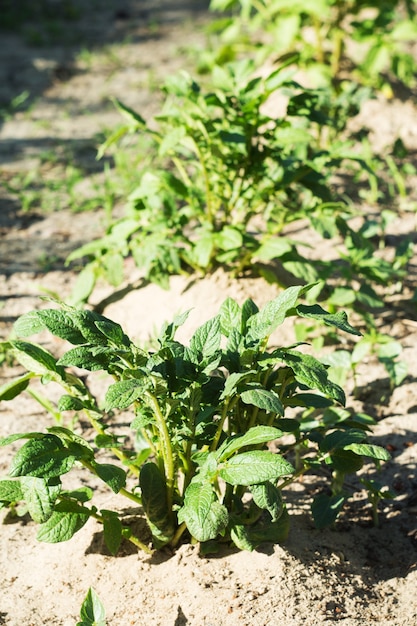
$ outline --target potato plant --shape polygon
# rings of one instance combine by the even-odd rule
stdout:
[[[236,58],[244,50],[246,55],[252,53],[260,59],[295,54],[297,66],[306,69],[316,84],[332,84],[338,87],[343,80],[352,80],[386,90],[389,96],[392,92],[390,83],[399,82],[411,87],[415,84],[416,64],[410,48],[417,36],[416,5],[415,0],[321,0],[313,2],[306,0],[211,0],[210,7],[213,11],[226,12],[225,17],[210,27],[210,31],[220,33],[220,42],[210,48],[202,55],[201,70],[213,63]]]
[[[126,135],[136,134],[150,146],[151,162],[140,173],[140,183],[130,196],[125,217],[111,224],[105,236],[74,251],[67,261],[86,260],[73,295],[74,305],[87,300],[98,277],[103,276],[115,287],[123,280],[123,259],[132,256],[146,279],[167,287],[170,274],[189,272],[205,274],[221,266],[237,276],[245,272],[254,272],[285,286],[301,282],[321,280],[323,288],[344,287],[344,304],[365,307],[378,299],[373,284],[388,284],[402,275],[407,258],[401,251],[394,263],[386,263],[374,256],[375,246],[365,230],[353,230],[348,223],[353,209],[332,188],[332,178],[337,172],[363,180],[374,176],[367,163],[349,142],[340,139],[340,133],[354,105],[347,98],[332,99],[326,90],[306,90],[294,81],[284,65],[265,77],[254,77],[252,63],[243,62],[226,68],[215,67],[212,90],[204,90],[186,73],[171,77],[166,86],[167,95],[161,113],[148,123],[138,114],[121,103],[116,104],[128,122],[110,137],[103,147],[102,152]],[[286,235],[284,229],[294,222],[303,219],[322,236],[344,242],[339,258],[326,261],[311,258],[308,242]],[[273,110],[283,104],[285,111]]]
[[[186,321],[187,313],[162,328],[155,351],[146,351],[135,345],[118,324],[92,311],[72,308],[67,305],[24,314],[15,324],[16,337],[6,346],[28,372],[0,388],[0,399],[9,400],[30,389],[33,380],[40,379],[43,384],[57,383],[64,391],[52,413],[60,422],[44,430],[14,434],[1,440],[1,447],[23,441],[10,464],[9,475],[0,481],[0,505],[22,512],[22,505],[39,527],[38,540],[49,542],[67,541],[92,517],[103,525],[104,539],[111,553],[116,554],[124,537],[146,552],[167,546],[173,549],[184,539],[205,543],[211,551],[217,542],[231,542],[241,549],[252,550],[262,542],[283,542],[290,526],[285,501],[287,486],[310,470],[326,487],[313,501],[312,514],[319,529],[334,522],[350,492],[344,477],[361,469],[367,457],[380,462],[390,458],[385,450],[368,442],[370,418],[342,408],[346,399],[342,388],[329,379],[325,365],[296,345],[273,347],[270,337],[288,317],[316,320],[343,332],[359,335],[342,311],[332,315],[317,305],[299,303],[311,287],[290,287],[260,309],[250,298],[241,305],[229,297],[222,305],[218,314],[196,330],[186,346],[175,339],[176,330]],[[151,536],[136,536],[124,519],[121,509],[98,509],[94,504],[94,491],[84,483],[74,490],[64,489],[65,475],[77,466],[104,482],[106,487],[143,511]],[[46,330],[73,346],[58,359],[39,345],[25,341],[26,337]],[[103,405],[97,403],[79,370],[110,375]],[[118,434],[117,414],[129,419],[134,445]],[[93,442],[83,432],[85,421],[97,433]],[[72,416],[73,429],[65,425],[65,415]]]

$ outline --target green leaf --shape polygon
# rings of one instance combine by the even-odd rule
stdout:
[[[112,555],[115,556],[119,549],[122,539],[122,524],[117,514],[114,511],[100,510],[103,520],[103,531],[105,544]]]
[[[337,430],[332,432],[325,436],[325,437],[320,445],[320,449],[324,452],[345,448],[350,444],[364,441],[366,438],[366,433],[362,430],[348,429],[350,430]]]
[[[347,320],[347,315],[344,311],[340,311],[334,314],[331,314],[326,311],[318,304],[308,306],[300,304],[296,308],[297,314],[305,318],[310,318],[318,320],[329,326],[333,326],[339,329],[354,335],[360,336],[363,334],[350,325]]]
[[[22,498],[28,507],[28,511],[33,520],[38,523],[46,522],[51,516],[53,512],[56,500],[61,490],[61,484],[50,484],[42,478],[38,478],[31,476],[21,476],[20,481],[22,492]]]
[[[56,504],[54,511],[49,519],[41,525],[37,535],[37,540],[48,543],[56,543],[66,541],[72,538],[75,533],[83,527],[90,517],[90,511],[86,508],[70,500],[64,500]]]
[[[109,348],[100,346],[79,346],[68,351],[58,360],[58,364],[62,366],[73,366],[90,371],[97,371],[109,369],[108,368],[110,361],[111,350]]]
[[[311,507],[316,528],[321,529],[331,525],[336,519],[347,497],[343,494],[331,496],[324,494],[320,494],[315,497]]]
[[[15,322],[13,326],[14,331],[18,337],[27,337],[34,334],[41,332],[46,328],[44,323],[39,315],[39,311],[31,311],[19,317]]]
[[[319,361],[312,356],[292,350],[278,350],[274,352],[275,356],[281,355],[283,361],[293,370],[296,380],[300,383],[312,389],[316,389],[340,403],[344,405],[346,400],[344,392],[342,388],[328,379],[327,368]]]
[[[274,392],[261,388],[256,389],[252,389],[242,392],[240,396],[242,401],[246,404],[249,404],[269,412],[278,414],[282,416],[284,415],[284,408],[278,395]]]
[[[281,456],[272,452],[255,450],[239,454],[231,458],[225,462],[219,471],[221,478],[231,485],[242,485],[247,486],[272,480],[275,480],[281,476],[292,474],[295,468]]]
[[[274,522],[261,522],[252,527],[236,524],[231,527],[231,538],[234,543],[239,549],[244,550],[252,551],[265,542],[270,542],[276,544],[284,542],[288,537],[290,525],[289,520],[289,516],[286,510],[284,509],[279,519]]]
[[[133,404],[143,393],[143,385],[136,379],[129,379],[127,380],[119,381],[110,386],[107,391],[105,397],[105,411],[107,412],[113,409],[117,408],[122,410],[127,408]]]
[[[45,435],[40,439],[30,439],[16,454],[12,462],[9,474],[14,477],[21,476],[32,476],[46,479],[56,477],[66,473],[71,469],[76,459],[69,449],[64,446],[59,438],[53,435]]]
[[[71,312],[64,311],[56,309],[49,309],[47,310],[39,311],[38,314],[44,325],[52,334],[71,343],[76,345],[85,343],[85,339],[82,333],[81,333]]]
[[[21,491],[20,481],[4,480],[0,480],[0,502],[4,502],[8,503],[21,501],[23,498],[22,489]]]
[[[121,468],[112,464],[102,464],[94,463],[94,468],[98,476],[111,488],[114,493],[119,493],[121,488],[125,487],[126,483],[126,472]]]
[[[58,368],[56,359],[48,352],[39,346],[26,342],[16,340],[10,342],[12,347],[12,352],[21,365],[22,365],[30,372],[40,375],[48,374],[49,372],[58,373],[62,376],[63,373],[62,368]]]
[[[223,533],[227,526],[229,518],[227,509],[219,501],[212,485],[208,482],[192,482],[188,487],[185,493],[184,506],[178,511],[178,520],[180,523],[185,522],[188,529],[192,536],[197,540],[203,542],[215,538]]]
[[[0,400],[8,401],[13,399],[19,395],[23,391],[27,388],[30,380],[33,376],[33,374],[29,372],[23,376],[10,382],[5,384],[0,387]]]
[[[250,488],[255,504],[262,509],[266,509],[270,514],[273,522],[277,521],[283,513],[284,507],[281,491],[271,482],[267,481],[268,482],[252,485]]]
[[[221,331],[228,338],[232,330],[240,329],[241,309],[237,302],[233,299],[229,297],[223,303],[220,308],[219,314]]]
[[[252,377],[257,372],[254,370],[250,370],[242,373],[233,372],[226,378],[224,388],[221,395],[220,399],[224,399],[233,395],[237,392],[239,383],[241,383],[245,380]]]
[[[172,538],[174,534],[174,528],[172,522],[172,512],[168,510],[167,501],[167,491],[165,479],[158,467],[155,463],[150,462],[143,465],[141,469],[139,481],[142,497],[142,503],[153,537],[155,547],[159,548],[168,543]]]
[[[90,588],[82,605],[80,613],[81,622],[78,622],[76,626],[106,626],[105,611],[104,607],[94,589]]]
[[[61,412],[70,410],[77,411],[81,410],[85,407],[88,408],[88,405],[78,398],[73,396],[67,395],[63,395],[58,402],[57,408]]]
[[[130,347],[130,340],[125,334],[121,326],[113,321],[107,319],[102,321],[97,321],[95,324],[102,334],[106,337],[113,343],[117,346],[122,347]]]
[[[276,428],[267,426],[256,426],[249,429],[246,433],[227,438],[216,452],[216,455],[219,462],[222,462],[231,456],[236,451],[244,447],[257,445],[275,440],[282,436],[282,431]]]
[[[379,446],[365,443],[351,443],[345,446],[345,450],[349,450],[355,453],[355,454],[379,460],[386,461],[390,460],[391,456],[388,451],[383,448]]]
[[[195,356],[204,363],[216,354],[220,348],[221,336],[220,317],[216,315],[216,317],[208,321],[196,330],[190,341],[190,349]]]
[[[360,470],[363,466],[363,461],[362,457],[349,450],[343,449],[337,449],[332,453],[330,458],[333,470],[343,474],[354,473]]]
[[[251,317],[248,323],[249,329],[249,339],[261,340],[269,336],[285,319],[289,310],[293,309],[300,295],[307,288],[299,286],[293,286],[285,290],[276,298],[268,303],[256,314]]]

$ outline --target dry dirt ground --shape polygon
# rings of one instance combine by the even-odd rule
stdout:
[[[292,525],[288,541],[282,546],[266,546],[250,554],[229,549],[210,558],[200,555],[198,546],[183,545],[174,555],[163,552],[151,558],[127,549],[115,558],[105,553],[99,527],[90,522],[70,542],[53,545],[35,542],[36,525],[2,514],[0,530],[0,624],[11,626],[74,626],[87,589],[92,585],[104,603],[110,626],[302,626],[317,626],[339,621],[345,625],[415,626],[417,622],[417,334],[416,311],[404,304],[409,291],[393,295],[380,329],[401,340],[410,372],[402,385],[390,393],[385,373],[372,358],[362,365],[359,374],[360,399],[352,399],[352,382],[347,383],[348,403],[368,412],[379,420],[371,439],[390,448],[393,457],[376,477],[396,493],[396,498],[381,506],[381,523],[377,529],[370,524],[370,507],[362,493],[351,501],[334,529],[316,531],[307,508],[315,486],[307,480],[288,493]],[[15,174],[39,168],[42,151],[70,149],[94,171],[95,135],[119,121],[107,99],[122,94],[124,102],[150,114],[155,106],[155,94],[143,86],[189,61],[179,55],[178,46],[198,41],[205,16],[205,2],[132,2],[106,2],[67,27],[59,41],[41,48],[31,47],[26,36],[2,33],[0,41],[0,99],[3,104],[27,89],[31,92],[30,108],[5,118],[1,129],[0,164],[2,180],[9,181]],[[103,211],[75,215],[67,210],[45,214],[21,213],[19,199],[5,189],[0,191],[0,284],[1,288],[0,333],[6,339],[17,316],[40,305],[39,295],[47,289],[66,297],[76,278],[61,262],[70,250],[103,231]],[[104,314],[121,323],[129,334],[142,342],[175,313],[194,308],[184,334],[216,313],[219,305],[229,295],[241,301],[249,295],[260,305],[278,293],[275,288],[255,279],[233,281],[219,271],[214,276],[192,281],[174,277],[169,293],[151,285],[106,308]],[[381,147],[400,137],[411,150],[417,150],[417,109],[410,101],[371,101],[361,117],[374,131],[374,143]],[[52,422],[27,396],[0,406],[0,436],[48,427]],[[401,213],[389,230],[394,235],[415,232],[415,213]],[[9,449],[0,450],[0,474],[5,476],[10,458]],[[417,257],[410,263],[409,288],[416,287]],[[2,366],[2,380],[10,380],[20,369]],[[108,494],[97,491],[99,507],[111,507]],[[109,294],[103,285],[95,292],[94,302]],[[78,54],[84,45],[92,52],[90,57]]]

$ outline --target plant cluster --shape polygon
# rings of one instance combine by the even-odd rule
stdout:
[[[270,57],[284,57],[289,54],[296,55],[297,66],[306,70],[316,84],[338,84],[344,80],[352,80],[383,89],[390,95],[393,80],[411,87],[415,85],[416,63],[410,47],[417,35],[416,4],[414,0],[323,0],[313,2],[301,0],[211,0],[210,7],[213,11],[227,12],[226,16],[210,27],[210,33],[219,33],[220,42],[210,50],[210,45],[200,61],[202,70],[216,62],[229,61],[240,55],[244,49],[246,54],[257,52],[258,61]]]
[[[311,287],[290,287],[260,310],[250,298],[241,305],[229,297],[222,305],[218,315],[197,329],[186,346],[175,339],[176,330],[187,320],[184,313],[162,329],[156,351],[146,351],[133,344],[119,325],[96,313],[64,306],[24,314],[14,325],[19,339],[10,340],[9,349],[28,372],[0,389],[0,399],[11,400],[29,388],[34,380],[57,383],[64,391],[56,406],[35,395],[59,420],[59,424],[42,431],[15,434],[0,440],[2,446],[26,440],[14,456],[7,478],[0,481],[0,504],[19,512],[26,511],[40,525],[37,539],[51,543],[70,539],[91,517],[103,524],[104,539],[110,552],[116,554],[123,538],[150,553],[147,537],[135,536],[119,510],[100,510],[92,503],[93,489],[81,485],[75,489],[65,489],[65,475],[79,465],[113,491],[142,507],[151,533],[153,548],[176,547],[183,536],[207,544],[210,551],[218,541],[232,541],[238,548],[252,550],[264,541],[280,542],[286,538],[290,524],[285,502],[285,487],[307,471],[319,477],[325,488],[313,499],[312,514],[319,529],[333,523],[350,493],[344,482],[346,475],[358,472],[367,457],[379,463],[390,458],[386,450],[367,441],[371,418],[343,408],[346,399],[341,387],[329,379],[326,366],[297,344],[269,348],[270,337],[288,317],[315,320],[348,333],[359,334],[348,322],[345,312],[330,314],[317,305],[302,304],[299,300]],[[45,330],[74,345],[58,359],[39,345],[23,340],[26,336]],[[99,405],[74,367],[91,372],[105,371],[111,376],[103,405]],[[118,433],[116,413],[131,416],[134,445]],[[94,443],[83,436],[81,424],[86,420],[96,433]],[[73,415],[74,429],[62,425],[67,414]],[[112,454],[114,462],[103,462],[102,451]]]
[[[236,276],[249,271],[263,275],[268,281],[287,286],[302,281],[321,281],[321,289],[332,306],[350,306],[361,309],[382,305],[374,285],[386,285],[401,279],[411,252],[408,242],[397,249],[395,259],[389,263],[378,257],[373,237],[380,221],[365,220],[361,228],[352,229],[349,222],[355,212],[342,191],[338,193],[334,185],[335,171],[360,184],[374,181],[375,175],[368,162],[341,133],[350,115],[358,111],[364,94],[352,91],[331,99],[327,90],[308,90],[295,81],[285,64],[265,76],[254,76],[254,64],[244,61],[224,68],[217,66],[213,70],[211,89],[204,90],[186,72],[170,78],[165,86],[166,98],[161,113],[148,123],[138,114],[119,102],[115,103],[128,122],[112,134],[102,148],[100,154],[127,135],[134,133],[145,139],[152,156],[140,173],[140,182],[130,195],[126,216],[110,225],[105,236],[74,251],[68,258],[68,262],[87,259],[74,292],[74,304],[87,300],[97,280],[102,275],[116,288],[123,280],[124,257],[131,256],[142,270],[146,279],[167,287],[170,274],[185,272],[208,273],[223,265]],[[285,226],[304,219],[324,239],[331,238],[341,243],[339,258],[327,261],[312,257],[308,242],[286,235]]]

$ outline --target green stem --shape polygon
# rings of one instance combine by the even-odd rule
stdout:
[[[165,419],[163,415],[158,401],[154,395],[148,392],[147,391],[146,395],[152,407],[161,439],[165,473],[167,488],[167,506],[170,516],[172,513],[173,498],[175,479],[175,469],[171,443],[170,438]]]
[[[177,529],[174,535],[174,536],[170,542],[170,545],[174,548],[177,546],[181,537],[187,528],[187,527],[184,521]]]

